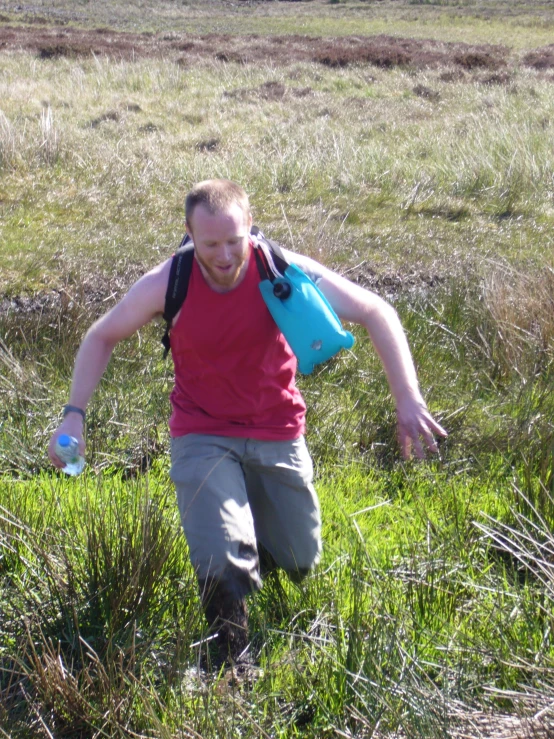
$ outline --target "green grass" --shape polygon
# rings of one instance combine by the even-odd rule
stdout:
[[[146,735],[155,729],[170,737],[182,726],[204,737],[229,736],[335,736],[346,730],[363,732],[379,725],[383,735],[399,727],[410,736],[441,736],[449,725],[448,712],[457,703],[488,700],[481,693],[483,685],[507,691],[520,689],[526,662],[544,665],[543,679],[550,680],[552,653],[544,637],[550,613],[532,573],[520,575],[489,546],[478,528],[491,522],[486,515],[509,522],[510,491],[474,474],[453,476],[432,468],[383,474],[355,466],[343,469],[318,486],[324,510],[326,551],[322,565],[301,589],[271,581],[252,606],[251,622],[262,656],[264,674],[251,690],[231,688],[216,679],[209,685],[198,683],[190,669],[198,657],[194,643],[202,636],[203,626],[167,475],[157,467],[149,474],[129,483],[108,474],[64,481],[46,474],[23,483],[5,481],[3,510],[3,614],[12,642],[4,642],[1,682],[6,720],[14,736],[27,736],[29,711],[33,704],[41,707],[48,730],[69,736],[90,736],[102,726],[107,736],[127,736],[128,729]],[[17,694],[16,685],[24,686],[27,701]]]
[[[40,737],[412,737],[469,736],[486,714],[490,737],[508,731],[504,716],[539,715],[531,728],[548,728],[554,669],[552,644],[554,487],[552,188],[552,83],[541,74],[515,67],[504,84],[485,85],[482,71],[448,83],[438,71],[383,70],[361,66],[335,70],[314,63],[272,68],[208,62],[186,69],[170,61],[41,60],[16,52],[0,56],[0,671],[0,734],[21,739]],[[76,349],[86,329],[145,269],[171,254],[182,235],[184,195],[192,183],[207,176],[228,176],[241,182],[251,195],[256,220],[267,234],[338,269],[389,298],[401,314],[430,410],[449,431],[438,458],[422,463],[402,463],[395,444],[395,412],[378,359],[361,329],[355,347],[298,382],[308,403],[308,441],[314,457],[324,522],[324,559],[300,589],[281,576],[251,600],[250,623],[265,672],[254,685],[231,686],[224,678],[200,679],[194,672],[205,627],[168,474],[170,363],[161,361],[160,326],[151,326],[118,348],[88,411],[86,473],[73,480],[51,470],[45,449],[64,403]],[[316,3],[261,3],[253,6],[161,3],[128,7],[104,3],[69,5],[59,1],[42,10],[73,13],[74,23],[157,29],[181,22],[192,30],[217,29],[219,12],[228,29],[274,33],[294,27],[307,33],[373,32],[386,17],[393,33],[452,39],[457,34],[490,41],[520,30],[519,48],[532,48],[549,32],[549,9],[531,5]],[[282,83],[285,93],[272,99],[267,82]],[[22,19],[13,3],[1,11]]]

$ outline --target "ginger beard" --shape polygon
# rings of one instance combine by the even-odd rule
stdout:
[[[231,289],[239,283],[239,279],[248,259],[248,253],[245,255],[234,255],[229,259],[221,263],[214,264],[204,259],[198,251],[196,251],[196,258],[202,269],[204,275],[207,279],[208,283],[221,288],[227,289]]]

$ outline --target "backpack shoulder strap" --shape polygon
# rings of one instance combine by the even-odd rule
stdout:
[[[162,343],[164,347],[164,358],[166,358],[170,348],[170,340],[169,335],[173,319],[176,316],[183,304],[187,294],[190,277],[192,270],[194,255],[194,247],[188,234],[186,234],[172,260],[165,298],[165,303],[163,317],[166,323],[165,333],[162,338]]]
[[[276,242],[266,238],[257,226],[253,226],[251,232],[256,238],[259,244],[262,248],[255,249],[255,256],[261,280],[269,279],[272,283],[277,277],[283,276],[285,271],[289,265],[284,256],[280,245]]]

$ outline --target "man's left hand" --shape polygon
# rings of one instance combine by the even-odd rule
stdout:
[[[425,458],[426,454],[422,440],[429,451],[437,453],[438,447],[435,435],[446,438],[447,432],[432,418],[423,399],[414,399],[410,398],[397,405],[398,433],[398,442],[404,459],[409,459],[412,454],[419,459]]]

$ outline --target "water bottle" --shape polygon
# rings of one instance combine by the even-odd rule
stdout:
[[[78,440],[74,437],[65,434],[61,434],[57,439],[55,447],[55,454],[66,464],[62,469],[65,473],[72,476],[79,475],[82,471],[85,465],[85,459],[79,453],[79,447]]]

